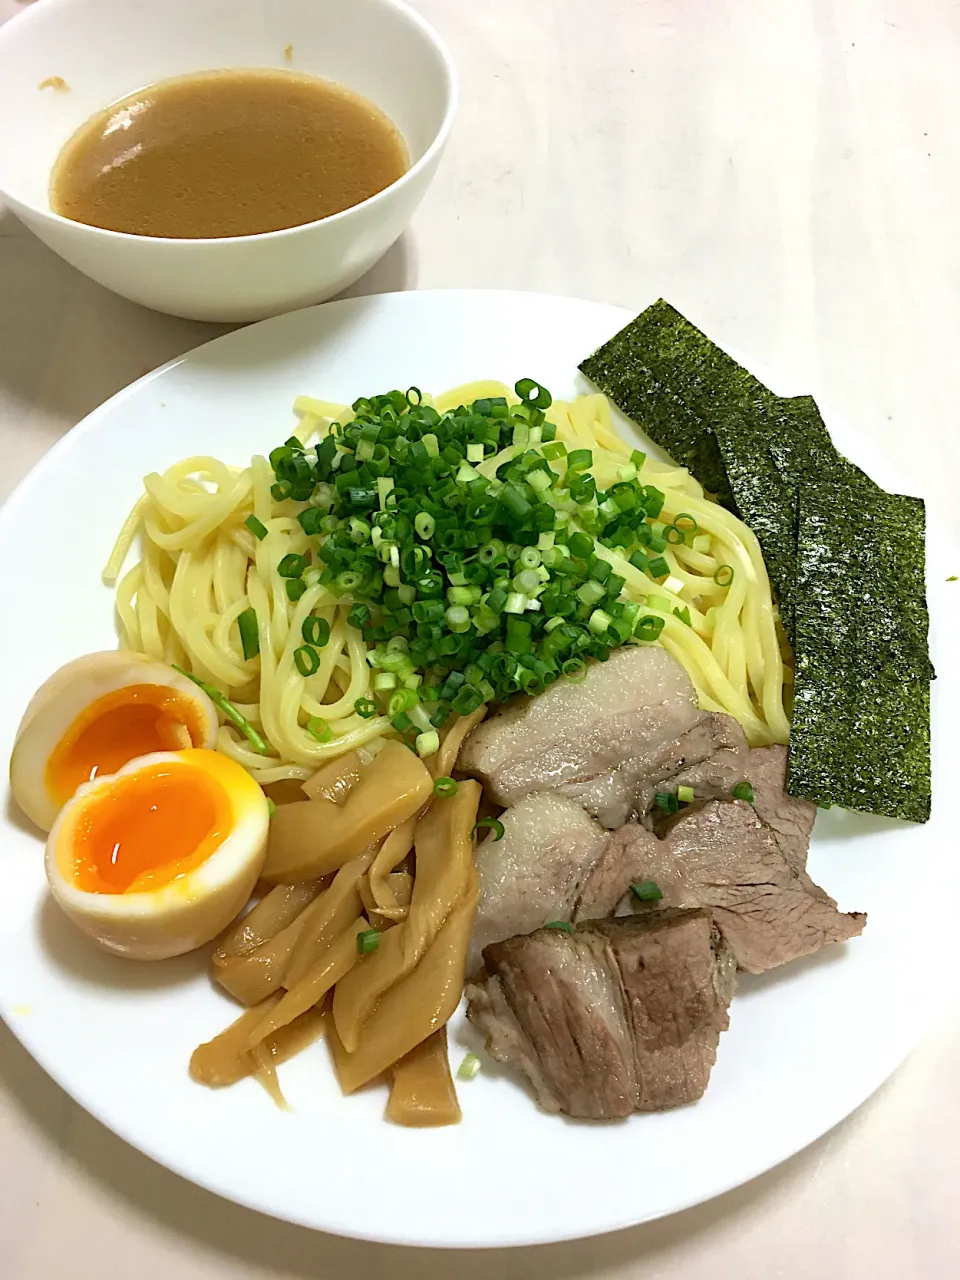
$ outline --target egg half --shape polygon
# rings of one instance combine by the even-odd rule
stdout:
[[[25,814],[43,830],[49,832],[62,806],[85,781],[116,772],[129,761],[152,752],[215,746],[218,724],[216,710],[207,695],[188,678],[167,665],[123,650],[89,654],[60,668],[34,695],[20,722],[10,764],[11,793]]]
[[[63,806],[47,839],[45,868],[53,896],[74,923],[106,950],[132,959],[153,960],[182,954],[211,940],[233,920],[250,897],[264,860],[269,819],[268,802],[261,788],[239,764],[213,750],[193,749],[149,754],[82,785]]]

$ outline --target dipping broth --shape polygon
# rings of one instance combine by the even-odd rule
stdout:
[[[86,122],[63,147],[52,173],[50,195],[52,210],[66,218],[111,230],[145,236],[180,238],[216,238],[257,234],[305,224],[350,208],[389,186],[406,172],[410,161],[403,138],[391,120],[370,101],[340,85],[315,77],[264,68],[200,73],[159,82],[118,101]]]

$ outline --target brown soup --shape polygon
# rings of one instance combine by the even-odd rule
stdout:
[[[51,177],[51,207],[63,217],[111,230],[155,237],[198,238],[252,235],[304,224],[352,207],[396,181],[410,166],[405,143],[393,122],[368,100],[336,83],[287,71],[243,69],[200,73],[159,82],[115,103],[86,122],[63,147]]]

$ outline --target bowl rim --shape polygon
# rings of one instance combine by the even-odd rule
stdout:
[[[436,28],[405,0],[372,0],[372,2],[400,13],[417,29],[438,56],[443,78],[446,100],[442,119],[433,139],[420,158],[400,176],[380,191],[360,202],[336,213],[290,227],[240,236],[206,237],[160,237],[117,231],[68,218],[22,197],[7,187],[0,172],[0,196],[12,206],[14,212],[21,208],[47,223],[93,235],[106,243],[118,241],[137,244],[211,247],[274,241],[347,220],[353,215],[383,202],[393,193],[410,184],[442,152],[451,131],[459,100],[459,80],[451,52]],[[82,4],[85,0],[44,0],[44,4],[25,9],[0,26],[0,49],[8,41],[10,32],[30,23],[38,13],[57,7]],[[204,68],[209,71],[238,69],[229,67]]]

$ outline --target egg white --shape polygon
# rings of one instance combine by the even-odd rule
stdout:
[[[183,954],[212,940],[236,917],[250,897],[264,861],[270,810],[263,791],[241,766],[216,752],[195,749],[179,752],[158,752],[134,760],[115,773],[83,784],[57,817],[46,844],[45,868],[52,895],[73,922],[105,950],[134,960],[156,960]],[[112,894],[92,892],[80,889],[73,878],[73,838],[84,811],[121,778],[161,764],[180,762],[209,773],[224,786],[231,815],[229,833],[208,859],[173,882],[150,891]]]

